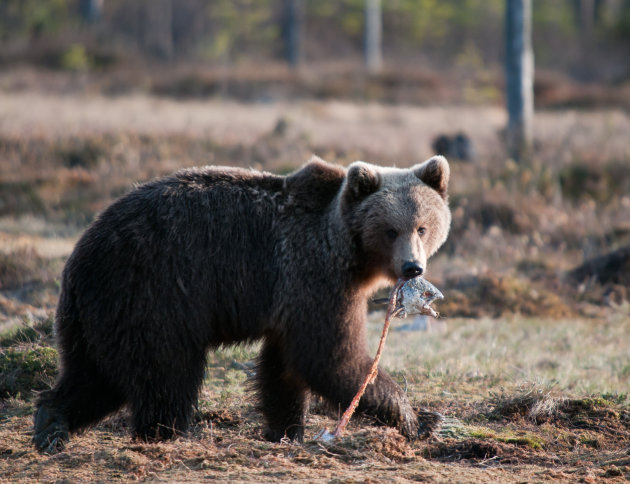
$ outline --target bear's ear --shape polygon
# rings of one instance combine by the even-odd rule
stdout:
[[[373,166],[361,161],[356,161],[349,166],[346,177],[346,181],[343,194],[346,201],[358,201],[377,191],[381,182],[379,173],[375,170]]]
[[[442,156],[435,156],[422,163],[411,168],[415,175],[424,183],[428,186],[434,189],[441,195],[443,199],[447,199],[447,191],[450,174],[450,169],[447,160]]]

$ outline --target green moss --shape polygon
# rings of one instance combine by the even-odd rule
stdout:
[[[521,446],[525,446],[537,450],[542,449],[544,444],[544,440],[537,436],[527,433],[520,433],[517,435],[509,431],[497,432],[490,429],[479,427],[469,429],[469,437],[485,440],[494,440],[500,442]]]
[[[19,398],[30,397],[33,391],[39,391],[49,388],[54,382],[57,372],[57,352],[53,347],[28,345],[24,346],[10,347],[0,351],[0,398],[6,398],[10,397]]]
[[[619,405],[628,404],[628,394],[624,393],[619,394],[617,393],[602,393],[601,398],[606,402]],[[627,376],[630,376],[630,363],[623,368],[628,367]]]
[[[543,448],[544,441],[537,436],[529,435],[524,436],[510,437],[497,437],[497,440],[507,443],[522,446],[526,446],[533,449],[538,450]]]

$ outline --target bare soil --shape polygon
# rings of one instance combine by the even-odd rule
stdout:
[[[415,106],[323,101],[241,103],[216,100],[178,101],[139,94],[110,97],[88,94],[49,94],[29,89],[0,90],[0,393],[0,479],[7,482],[148,481],[196,482],[207,479],[222,481],[431,482],[624,482],[630,479],[630,428],[629,391],[630,303],[626,286],[617,282],[567,279],[567,273],[588,259],[611,252],[630,243],[630,152],[627,144],[630,116],[618,110],[538,112],[535,156],[531,163],[519,165],[505,158],[501,135],[506,118],[499,107]],[[35,453],[30,444],[34,392],[52,384],[56,373],[54,341],[49,329],[58,295],[59,274],[79,234],[100,210],[134,184],[184,167],[206,163],[245,166],[285,173],[315,154],[343,165],[356,159],[407,167],[430,156],[434,136],[464,131],[474,143],[476,157],[471,162],[451,161],[453,226],[449,241],[430,264],[428,276],[447,296],[437,307],[443,317],[437,321],[421,321],[422,331],[405,331],[404,321],[393,325],[381,364],[402,384],[417,408],[440,412],[445,418],[442,427],[429,438],[408,443],[394,431],[361,417],[352,420],[346,437],[330,445],[317,442],[269,444],[262,439],[262,422],[245,387],[256,347],[226,349],[210,354],[206,380],[191,431],[171,442],[148,444],[131,440],[124,411],[70,441],[65,451],[52,457]],[[331,411],[314,399],[306,433],[311,440],[323,427],[333,427],[342,409]],[[375,311],[368,326],[370,348],[375,349],[384,314]]]
[[[519,364],[520,356],[508,354],[523,340],[516,337],[503,343],[507,352],[476,364],[459,360],[450,351],[456,346],[482,352],[497,344],[496,324],[518,327],[533,331],[538,327],[519,317],[514,323],[493,320],[494,332],[483,326],[476,333],[470,320],[449,321],[450,329],[444,334],[425,333],[417,336],[430,339],[425,365],[412,363],[422,349],[408,336],[395,331],[385,354],[407,364],[400,366],[390,360],[387,367],[406,388],[418,410],[438,411],[445,417],[441,427],[428,438],[409,443],[399,433],[360,416],[354,417],[344,437],[330,444],[312,440],[321,429],[334,427],[339,412],[332,412],[315,399],[312,407],[304,445],[288,442],[276,444],[263,441],[261,418],[245,390],[249,371],[248,361],[255,355],[256,348],[225,350],[210,355],[207,378],[191,431],[170,442],[148,444],[130,439],[125,410],[71,440],[63,452],[52,456],[38,454],[31,446],[32,392],[0,401],[0,472],[7,482],[96,481],[121,482],[130,480],[192,482],[203,480],[272,482],[297,479],[312,482],[394,481],[471,482],[625,482],[630,475],[630,407],[627,399],[628,381],[618,387],[625,393],[611,394],[600,391],[589,395],[583,389],[571,390],[570,376],[563,376],[563,363],[540,365],[541,353],[533,353],[529,378],[517,377],[508,365]],[[582,331],[608,338],[615,325],[602,329],[587,321],[574,340],[585,337]],[[383,313],[375,313],[370,322],[370,344],[375,346]],[[543,322],[563,331],[572,345],[571,322]],[[427,363],[434,358],[443,359],[443,367],[429,370]],[[566,365],[572,375],[583,371],[576,363]],[[540,330],[536,344],[554,337]],[[445,349],[436,344],[437,339],[451,340]],[[547,384],[533,384],[529,379],[540,379]],[[602,363],[599,371],[608,371]],[[600,358],[605,353],[595,350]]]

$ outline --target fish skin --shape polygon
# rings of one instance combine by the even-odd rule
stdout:
[[[398,318],[405,318],[410,315],[430,315],[436,318],[440,315],[430,306],[433,301],[444,298],[443,293],[432,284],[422,277],[418,276],[407,281],[401,286],[396,295],[396,308],[395,313]]]

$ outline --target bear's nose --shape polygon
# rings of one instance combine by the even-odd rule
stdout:
[[[402,269],[403,277],[410,279],[420,275],[423,273],[423,268],[415,262],[408,261],[403,264]]]

